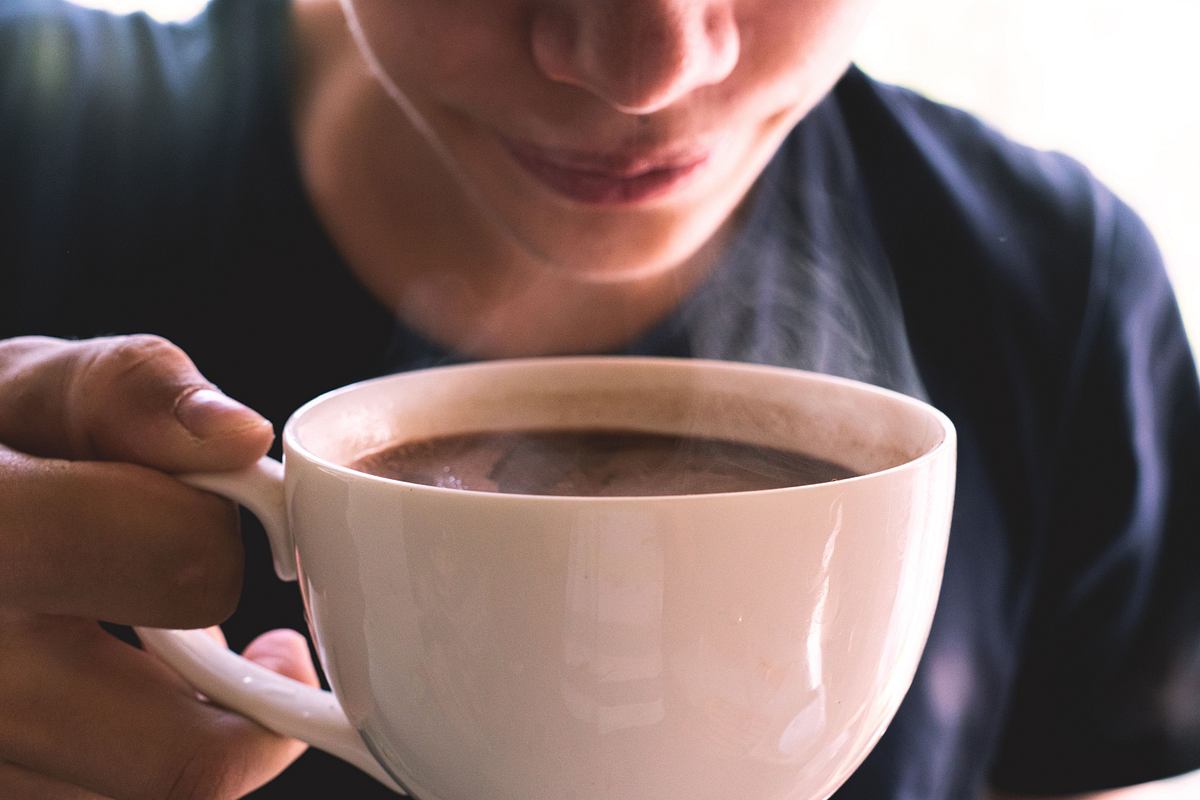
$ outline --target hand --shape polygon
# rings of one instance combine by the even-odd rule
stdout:
[[[165,473],[232,469],[249,465],[265,453],[274,437],[269,422],[214,390],[179,349],[160,338],[138,336],[71,342],[36,337],[0,341],[0,798],[114,798],[118,800],[217,800],[240,797],[276,776],[304,750],[303,744],[277,736],[237,715],[211,705],[152,655],[124,644],[102,630],[98,622],[192,629],[217,624],[234,611],[241,585],[243,555],[235,507],[227,501],[183,485]],[[244,655],[272,669],[314,686],[317,681],[302,635],[276,630],[251,643]]]

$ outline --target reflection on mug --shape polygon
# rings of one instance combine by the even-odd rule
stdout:
[[[601,733],[658,723],[666,716],[663,695],[663,598],[665,581],[662,537],[649,516],[619,509],[597,509],[588,513],[586,523],[570,535],[566,584],[566,608],[563,637],[564,674],[561,694],[572,716],[593,725]],[[595,536],[594,530],[607,530],[606,536]]]

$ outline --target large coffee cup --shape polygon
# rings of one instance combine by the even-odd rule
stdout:
[[[955,431],[945,415],[917,400],[853,381],[780,368],[706,361],[628,358],[558,358],[496,362],[411,372],[346,387],[311,401],[294,414],[283,430],[284,465],[268,460],[240,474],[186,476],[188,481],[243,502],[265,523],[280,578],[298,579],[316,648],[333,692],[314,690],[244,661],[200,632],[140,630],[144,643],[208,697],[272,728],[345,758],[391,786],[425,800],[822,800],[838,789],[882,735],[911,683],[932,619],[944,564],[955,476]],[[471,431],[616,429],[712,438],[801,451],[848,466],[857,476],[804,486],[744,492],[644,497],[535,496],[467,491],[389,480],[347,467],[364,453],[394,443]]]

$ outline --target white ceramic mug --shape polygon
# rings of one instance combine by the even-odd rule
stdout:
[[[494,362],[406,373],[346,387],[313,400],[294,414],[283,430],[285,467],[267,459],[244,473],[187,477],[248,506],[265,523],[280,578],[299,579],[313,639],[334,693],[311,689],[245,661],[200,632],[140,630],[144,643],[214,701],[341,757],[423,800],[822,800],[836,791],[880,738],[911,683],[933,616],[945,555],[955,476],[955,431],[946,416],[918,400],[855,382],[787,369],[709,361],[629,358],[558,358]],[[722,438],[799,450],[846,465],[861,476],[828,483],[756,492],[628,498],[583,498],[492,494],[408,484],[357,472],[344,466],[366,451],[394,442],[461,432],[552,428],[627,429]]]

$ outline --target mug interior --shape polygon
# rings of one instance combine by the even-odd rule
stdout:
[[[360,383],[319,397],[298,411],[284,430],[291,451],[343,468],[366,453],[390,445],[447,435],[488,431],[608,429],[713,438],[798,451],[843,465],[858,474],[869,474],[901,466],[933,451],[946,437],[944,417],[924,403],[890,391],[849,380],[784,368],[700,360],[617,357],[579,357],[499,361],[416,371]]]

